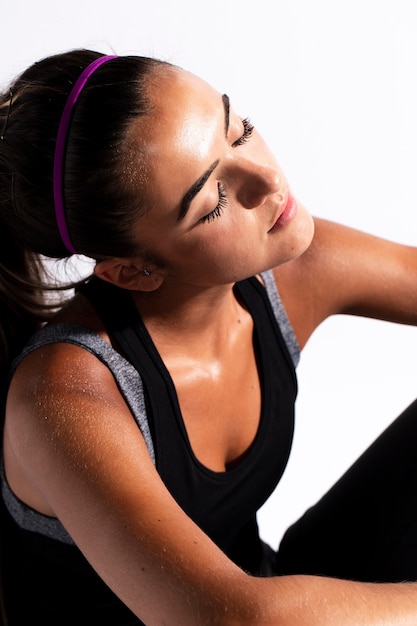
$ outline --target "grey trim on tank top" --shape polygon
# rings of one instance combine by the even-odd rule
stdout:
[[[59,342],[71,343],[87,350],[95,356],[109,368],[143,435],[151,458],[155,462],[154,448],[147,418],[141,377],[134,367],[97,334],[82,326],[74,324],[56,324],[44,328],[34,335],[13,365],[12,371],[16,368],[20,361],[32,351],[44,345]],[[3,459],[0,466],[0,473],[2,481],[2,495],[9,512],[21,528],[39,533],[69,544],[74,543],[60,522],[56,519],[42,514],[30,508],[15,496],[7,483],[4,472]]]
[[[263,280],[265,285],[272,308],[286,344],[295,368],[298,366],[300,358],[300,348],[292,326],[284,308],[278,291],[272,270],[260,274]]]
[[[109,368],[143,435],[150,455],[155,464],[155,458],[154,449],[146,412],[142,380],[136,369],[107,342],[94,332],[82,326],[74,324],[56,324],[44,328],[34,335],[13,365],[12,372],[16,368],[20,361],[32,351],[44,345],[59,342],[69,343],[80,346],[94,355]],[[29,507],[16,497],[9,487],[4,474],[3,460],[1,458],[0,469],[0,476],[2,483],[2,494],[6,505],[10,513],[20,527],[29,531],[33,531],[68,544],[75,544],[59,520],[39,513]],[[287,346],[295,367],[298,365],[300,354],[298,343],[278,293],[272,271],[261,274],[276,318]]]

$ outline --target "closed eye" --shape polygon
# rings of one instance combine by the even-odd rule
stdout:
[[[224,209],[227,205],[227,196],[224,189],[223,185],[218,181],[218,191],[219,197],[218,202],[215,208],[211,212],[204,216],[199,220],[202,223],[208,222],[206,223],[212,222],[215,218],[220,217]]]
[[[247,142],[253,134],[254,128],[253,124],[251,124],[249,118],[245,118],[242,120],[243,128],[243,134],[237,140],[233,142],[232,147],[236,147],[241,145]]]

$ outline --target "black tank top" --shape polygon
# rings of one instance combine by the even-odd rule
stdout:
[[[235,288],[236,296],[248,309],[254,321],[254,347],[261,384],[262,400],[261,417],[257,434],[247,454],[234,468],[224,472],[215,472],[202,465],[193,454],[181,414],[174,384],[129,294],[102,281],[94,280],[86,287],[86,293],[126,357],[140,373],[144,383],[148,416],[155,450],[157,471],[170,492],[182,508],[213,540],[231,559],[246,570],[255,573],[262,573],[262,559],[263,547],[258,535],[256,512],[270,495],[280,479],[287,463],[292,441],[294,424],[294,405],[297,389],[294,366],[264,287],[259,280],[254,277],[236,284]],[[109,308],[109,303],[122,301],[117,308]]]
[[[83,289],[127,359],[137,368],[143,380],[147,413],[155,450],[156,468],[170,492],[184,510],[235,563],[254,575],[269,575],[273,573],[272,556],[259,537],[255,513],[269,496],[280,479],[287,463],[293,436],[294,406],[297,389],[294,365],[265,288],[255,277],[236,284],[236,295],[246,306],[254,320],[253,342],[261,384],[262,398],[261,418],[256,438],[243,460],[227,472],[214,472],[202,465],[193,454],[182,418],[173,382],[152,341],[134,305],[129,293],[94,279]],[[40,622],[45,626],[84,624],[106,626],[131,626],[142,624],[111,591],[93,570],[77,547],[19,527],[2,505],[1,512],[2,535],[5,539],[1,554],[5,570],[4,585],[11,626]]]

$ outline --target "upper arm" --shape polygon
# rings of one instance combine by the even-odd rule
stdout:
[[[417,324],[417,248],[397,244],[344,226],[320,219],[315,219],[315,233],[312,243],[305,253],[296,259],[276,268],[275,276],[282,299],[300,345],[303,347],[314,329],[325,319],[331,315],[342,313],[371,317],[409,324]]]
[[[141,434],[107,369],[91,355],[76,346],[48,347],[29,355],[19,366],[11,387],[6,429],[8,446],[23,468],[32,489],[37,490],[53,514],[59,519],[96,571],[122,600],[146,623],[168,623],[173,614],[180,623],[198,623],[198,614],[205,623],[205,611],[222,611],[231,601],[234,587],[240,599],[243,581],[247,578],[182,511],[167,490],[156,471]],[[54,373],[52,382],[44,384],[50,377],[52,366]]]

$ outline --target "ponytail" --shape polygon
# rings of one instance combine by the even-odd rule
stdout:
[[[60,119],[72,87],[86,67],[104,55],[88,50],[76,50],[44,59],[27,69],[0,98],[0,377],[6,371],[9,363],[32,333],[50,318],[58,303],[51,302],[50,295],[53,289],[63,290],[77,283],[58,286],[52,284],[44,258],[65,259],[69,254],[60,236],[54,208],[53,187],[53,162]],[[149,112],[147,82],[149,75],[170,64],[149,58],[128,56],[115,58],[98,69],[84,87],[74,110],[68,134],[63,178],[62,182],[67,223],[75,250],[92,259],[120,256],[132,256],[140,253],[140,247],[133,234],[138,217],[147,208],[129,174],[126,154],[130,125],[136,118]]]
[[[18,353],[32,333],[40,327],[52,314],[54,307],[51,302],[49,306],[44,298],[46,283],[46,272],[38,255],[21,249],[8,235],[5,228],[0,226],[0,379],[6,375],[11,361]]]

